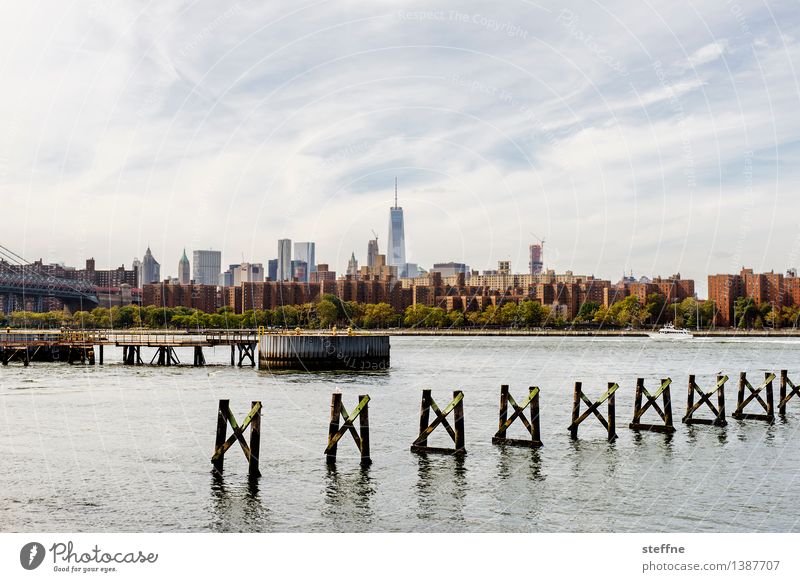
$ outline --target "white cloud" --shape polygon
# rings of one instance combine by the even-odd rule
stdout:
[[[460,259],[479,269],[506,257],[523,270],[530,230],[547,238],[550,266],[614,277],[625,267],[652,274],[677,272],[703,280],[705,273],[729,268],[731,251],[753,267],[782,269],[800,261],[792,255],[798,174],[789,160],[797,159],[798,87],[791,64],[798,62],[797,17],[789,9],[769,21],[749,7],[737,22],[718,2],[694,3],[697,13],[678,7],[662,9],[609,4],[602,9],[579,3],[569,8],[577,17],[570,29],[558,20],[560,7],[489,6],[481,2],[445,4],[425,18],[427,4],[401,6],[424,16],[400,19],[397,4],[312,4],[240,2],[223,8],[212,2],[158,4],[157,13],[136,3],[49,3],[19,7],[0,22],[0,63],[6,89],[0,96],[0,191],[4,200],[4,244],[28,256],[79,264],[93,254],[100,265],[127,264],[149,244],[172,275],[183,247],[221,247],[226,261],[272,259],[279,236],[318,241],[318,258],[342,270],[351,251],[363,258],[372,227],[384,238],[394,176],[399,176],[411,256],[421,264]],[[764,210],[743,235],[735,225],[752,207],[752,192]],[[743,17],[753,37],[740,35]],[[754,43],[759,38],[782,38],[781,42]]]

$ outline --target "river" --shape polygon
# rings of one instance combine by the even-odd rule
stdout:
[[[16,362],[0,369],[0,438],[4,465],[0,479],[0,530],[5,531],[131,531],[160,532],[217,531],[337,532],[341,531],[470,532],[787,532],[800,530],[797,503],[800,498],[800,399],[791,400],[787,417],[774,422],[732,420],[739,372],[745,370],[755,386],[769,372],[789,369],[789,377],[800,382],[800,339],[704,338],[672,343],[644,338],[474,337],[393,337],[391,369],[373,373],[260,373],[250,368],[230,368],[228,348],[207,351],[208,367],[123,367],[120,350],[106,348],[104,367],[34,363],[27,369]],[[417,433],[421,390],[428,387],[442,409],[457,388],[464,391],[466,457],[414,455],[408,450]],[[245,459],[238,447],[230,448],[222,480],[210,474],[218,399],[229,397],[234,414],[241,422],[253,400],[262,400],[261,480],[249,486]],[[323,453],[326,444],[331,393],[341,389],[345,406],[351,411],[359,394],[370,393],[370,424],[373,465],[362,470],[351,437],[341,440],[336,468],[327,467]],[[533,385],[541,388],[541,450],[494,446],[500,385],[506,383],[519,403]],[[637,376],[654,392],[661,377],[671,377],[676,434],[669,436],[629,431]],[[568,437],[573,385],[579,379],[592,399],[604,392],[608,381],[617,382],[617,440],[610,444],[594,417],[582,424],[577,442]],[[726,388],[728,427],[684,426],[687,376],[694,373],[701,388],[710,388],[718,371],[731,376]],[[447,434],[439,427],[428,444],[447,447]],[[524,429],[516,423],[508,435],[521,438]],[[177,355],[191,363],[190,349]]]

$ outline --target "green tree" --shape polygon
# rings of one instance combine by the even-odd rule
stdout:
[[[363,327],[368,328],[385,328],[396,323],[397,319],[397,315],[391,306],[386,303],[378,303],[376,304],[368,304],[364,306]]]
[[[594,301],[587,301],[582,304],[576,317],[576,322],[586,322],[593,321],[596,314],[601,307],[601,305]]]
[[[646,296],[646,298],[643,315],[649,324],[658,324],[662,317],[665,306],[665,296],[660,293],[651,293]]]
[[[335,325],[339,317],[339,311],[337,306],[331,300],[323,299],[316,304],[316,314],[320,324],[322,327],[327,328]]]
[[[744,329],[752,327],[755,323],[756,319],[760,314],[758,307],[755,301],[752,297],[740,297],[735,301],[734,308],[734,314],[737,327]]]

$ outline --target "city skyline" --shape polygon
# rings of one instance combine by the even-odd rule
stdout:
[[[364,244],[372,228],[384,230],[395,176],[399,176],[406,215],[406,261],[424,265],[453,260],[486,269],[505,259],[521,271],[529,261],[530,230],[547,239],[546,262],[562,270],[606,275],[632,269],[645,273],[682,273],[701,282],[707,273],[728,272],[747,264],[759,271],[797,266],[800,246],[792,210],[800,180],[795,135],[800,131],[792,63],[800,57],[800,27],[790,5],[776,4],[768,16],[756,7],[697,2],[697,20],[658,7],[576,6],[548,9],[533,6],[525,15],[511,7],[459,2],[442,4],[437,11],[371,5],[360,8],[358,23],[342,20],[341,8],[328,5],[284,16],[280,29],[255,27],[280,11],[276,7],[235,4],[223,12],[212,6],[162,7],[132,30],[128,10],[54,11],[38,5],[11,5],[3,26],[27,22],[24,36],[9,29],[0,39],[7,52],[40,54],[33,72],[22,59],[8,63],[0,104],[10,124],[0,145],[0,185],[19,202],[4,208],[6,244],[27,258],[78,264],[89,255],[106,265],[128,264],[148,246],[172,275],[181,248],[220,248],[228,264],[242,255],[266,263],[275,240],[292,232],[317,244],[318,257],[342,271],[354,249],[362,264]],[[287,48],[309,26],[316,30],[314,46],[287,60]],[[158,22],[181,22],[161,36]],[[63,67],[64,54],[71,55],[69,73]],[[680,29],[680,41],[665,30]]]

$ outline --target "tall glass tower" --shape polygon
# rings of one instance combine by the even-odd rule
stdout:
[[[395,204],[390,210],[390,214],[387,249],[387,265],[397,267],[398,273],[399,277],[405,266],[406,262],[403,208],[398,206],[397,199],[397,179],[395,179]]]

